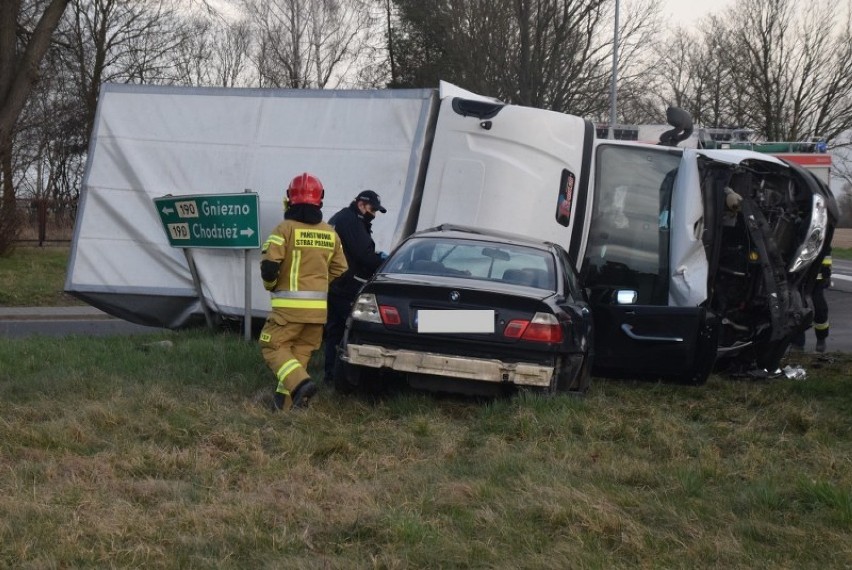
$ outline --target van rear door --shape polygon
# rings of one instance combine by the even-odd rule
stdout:
[[[585,223],[592,200],[588,189],[594,130],[593,125],[579,117],[551,111],[459,97],[442,98],[424,185],[417,229],[424,229],[446,223],[452,223],[520,234],[558,243],[569,252],[578,269],[586,239]]]

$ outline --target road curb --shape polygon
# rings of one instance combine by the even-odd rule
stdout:
[[[113,320],[117,318],[93,307],[0,307],[0,321],[19,320]]]

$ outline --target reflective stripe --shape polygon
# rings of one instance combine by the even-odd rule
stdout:
[[[273,298],[270,305],[274,308],[287,308],[310,309],[327,309],[327,300],[312,300],[290,299]]]
[[[814,329],[817,330],[828,330],[830,327],[829,321],[824,323],[814,323]]]
[[[281,298],[304,299],[327,299],[327,293],[318,291],[275,291],[271,293],[271,298]]]
[[[823,259],[822,264],[823,265],[830,265],[832,264],[832,260],[831,256],[827,256]]]
[[[276,373],[276,375],[279,381],[279,386],[278,391],[281,392],[282,384],[287,376],[299,367],[301,366],[297,359],[290,359],[281,366]],[[285,390],[283,393],[290,393]]]
[[[285,244],[283,237],[273,234],[271,234],[263,244],[262,247],[262,252],[266,253],[271,243],[277,245],[281,246]]]
[[[299,273],[300,265],[301,251],[297,250],[294,250],[290,273],[290,284],[289,289],[292,291],[298,291],[299,287],[298,286]]]

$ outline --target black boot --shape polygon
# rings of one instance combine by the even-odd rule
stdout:
[[[308,407],[311,399],[315,396],[318,390],[316,385],[309,379],[304,381],[296,388],[292,394],[293,404],[293,409],[303,409]]]

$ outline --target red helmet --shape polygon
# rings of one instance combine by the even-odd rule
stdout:
[[[318,207],[322,207],[322,200],[324,196],[324,189],[322,184],[318,178],[308,173],[303,173],[292,179],[287,190],[287,197],[290,205],[307,204],[313,205]]]

